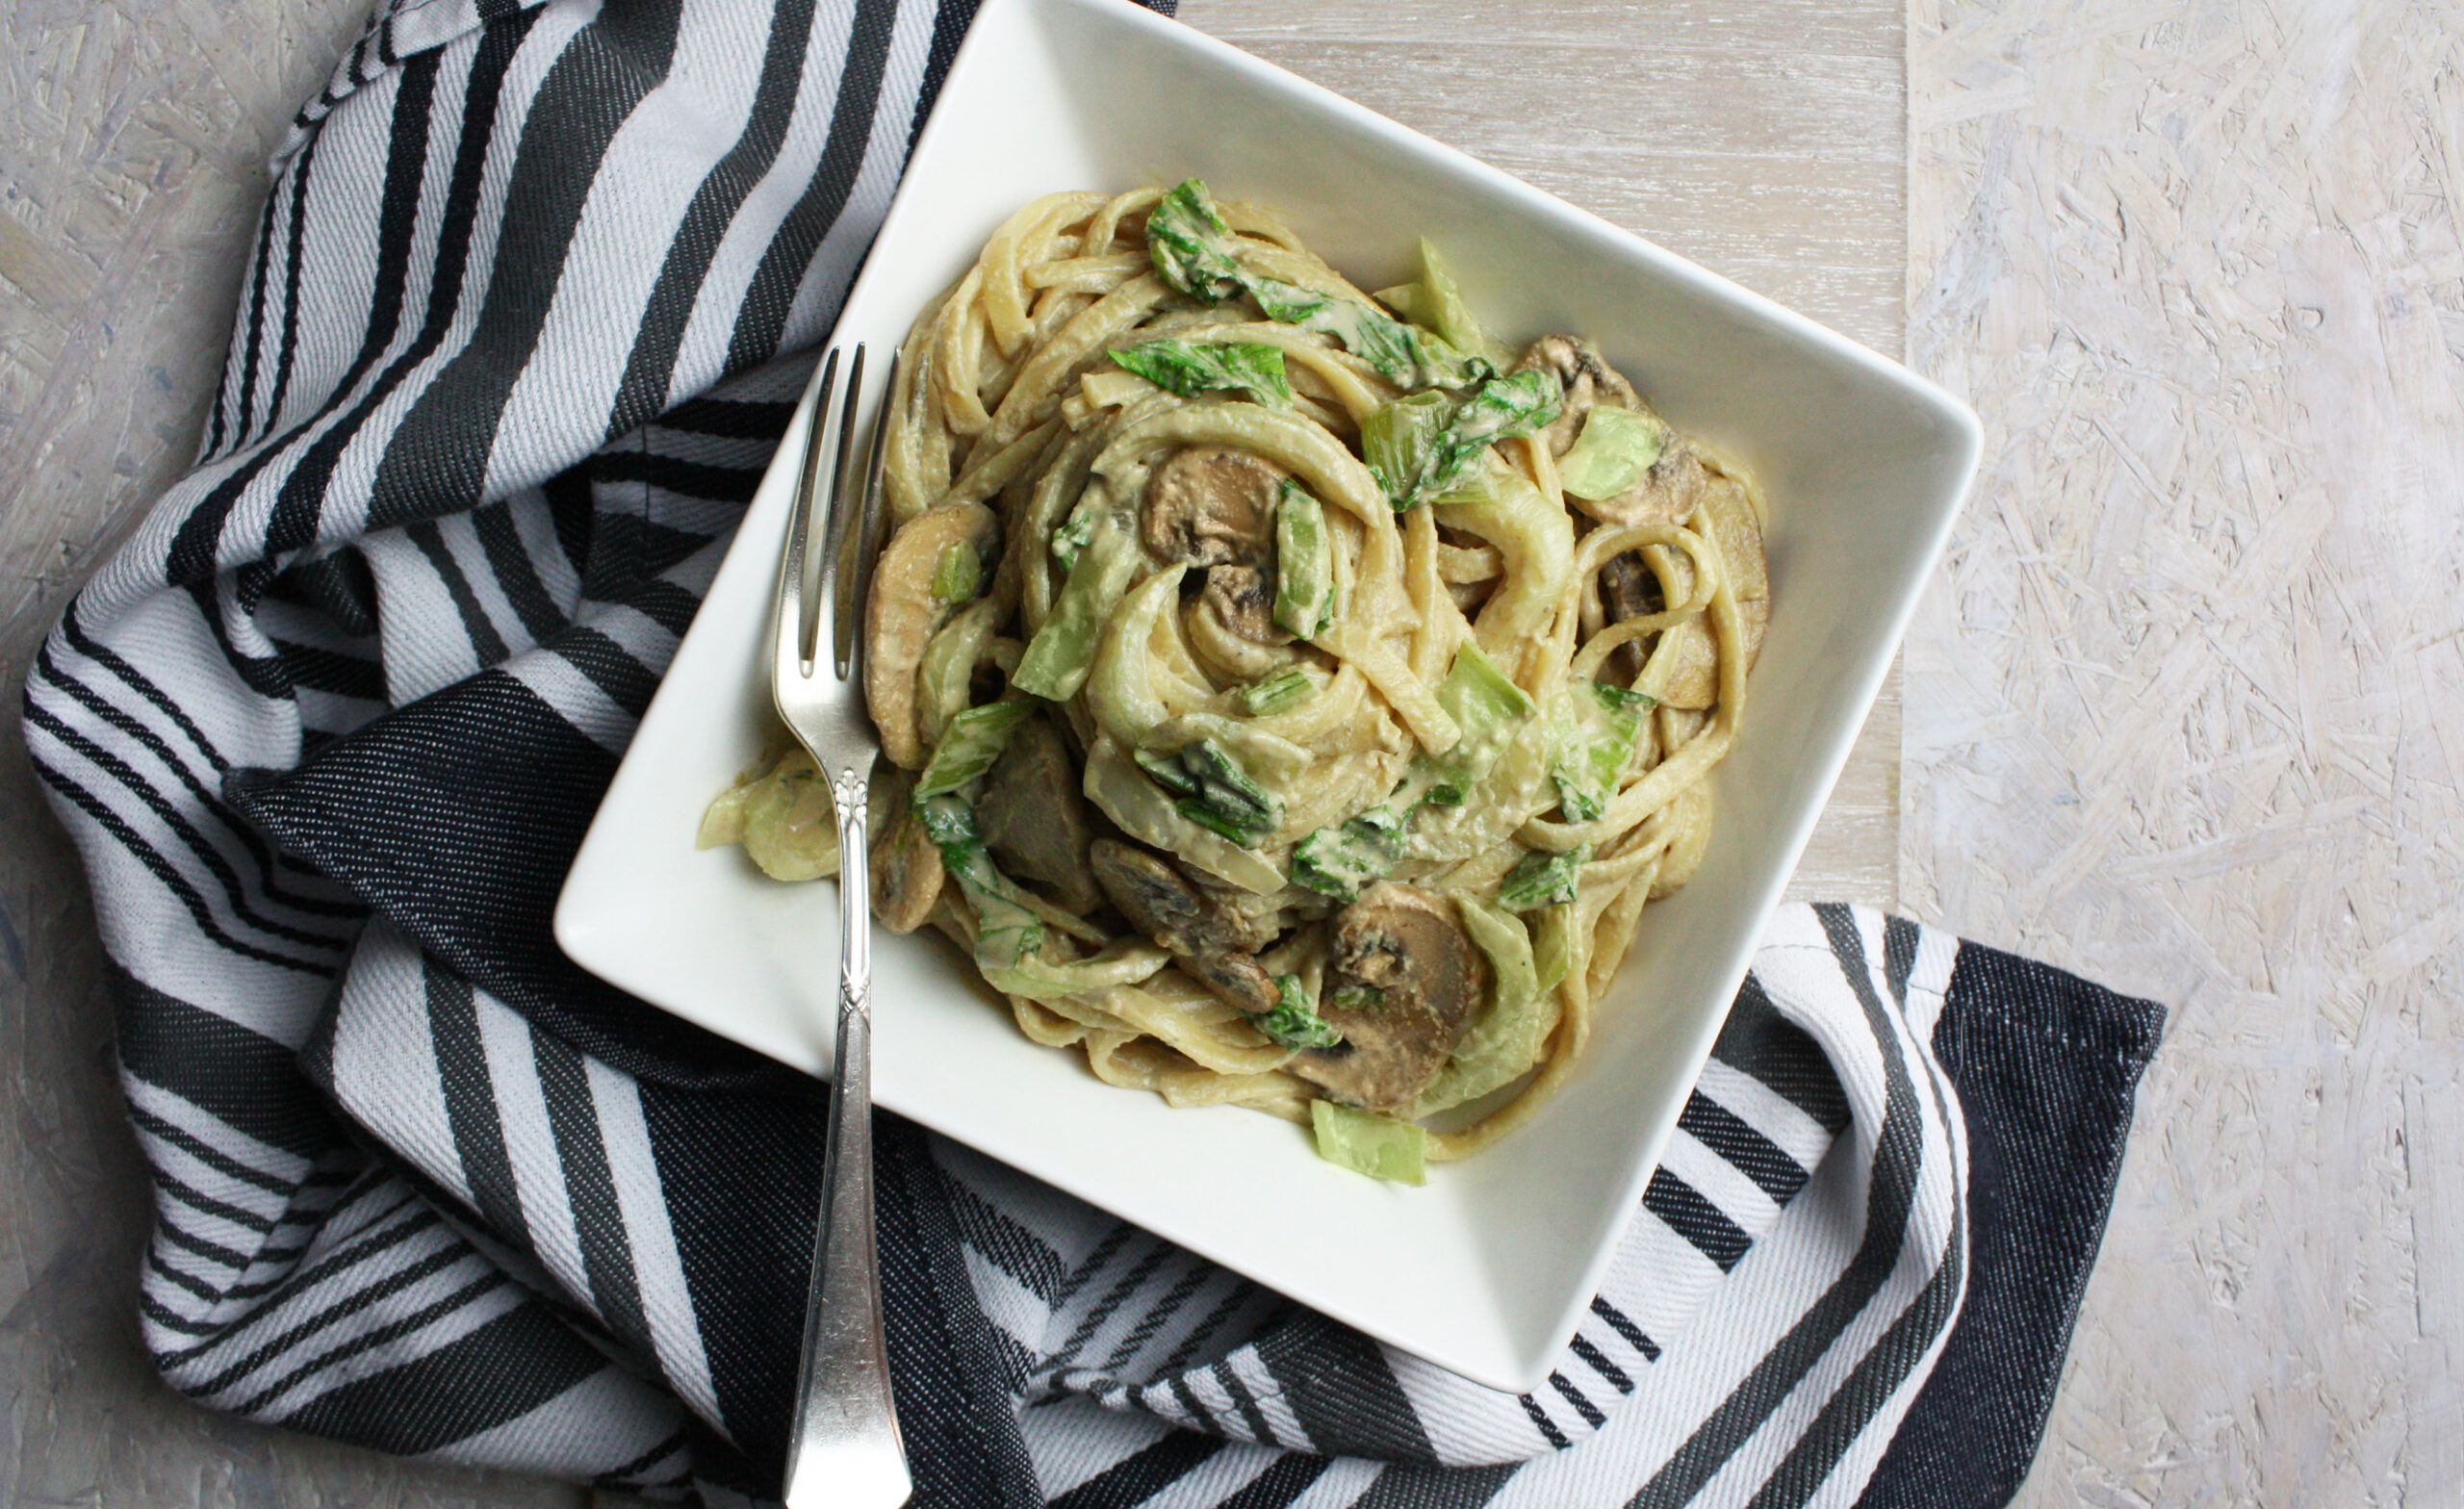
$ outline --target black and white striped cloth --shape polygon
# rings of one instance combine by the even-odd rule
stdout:
[[[877,226],[973,0],[395,0],[297,119],[261,223],[228,364],[196,466],[77,598],[31,674],[23,712],[31,756],[88,863],[112,970],[123,1084],[158,1204],[141,1287],[144,1341],[171,1385],[212,1408],[389,1449],[726,1505],[776,1493],[813,1215],[823,1090],[582,976],[549,941],[549,910],[574,849],[777,441],[816,343]],[[1545,1387],[1521,1397],[1488,1392],[1381,1346],[980,1157],[886,1116],[879,1177],[892,1350],[922,1503],[1347,1507],[2001,1502],[2027,1469],[2102,1221],[2157,1010],[1909,923],[1853,909],[1792,908],[1780,915],[1604,1288]]]

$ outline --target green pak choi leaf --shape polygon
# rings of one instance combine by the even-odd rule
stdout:
[[[937,558],[930,589],[933,601],[947,605],[966,602],[976,597],[982,582],[983,563],[971,543],[961,541],[945,547]]]
[[[1278,1000],[1272,1010],[1248,1017],[1250,1022],[1265,1036],[1281,1046],[1297,1050],[1328,1048],[1342,1041],[1342,1034],[1319,1015],[1296,974],[1277,977]]]
[[[1423,1128],[1321,1099],[1312,1103],[1312,1125],[1318,1154],[1327,1161],[1369,1177],[1414,1186],[1425,1185],[1426,1133]]]
[[[1544,992],[1554,991],[1578,964],[1578,940],[1575,936],[1576,908],[1570,904],[1550,907],[1540,911],[1527,926],[1531,932],[1538,988]]]
[[[1038,960],[1042,941],[1042,926],[1033,913],[1006,895],[1006,883],[991,861],[970,807],[954,795],[943,795],[916,805],[915,811],[940,854],[947,873],[959,882],[979,920],[974,961],[989,980],[999,971],[1014,970]]]
[[[1520,919],[1470,899],[1457,897],[1465,932],[1490,959],[1495,985],[1489,1006],[1465,1033],[1448,1062],[1404,1111],[1415,1119],[1460,1105],[1509,1084],[1536,1063],[1557,1020],[1560,1006],[1553,994],[1540,986],[1530,936]]]
[[[1217,212],[1203,181],[1192,177],[1166,193],[1149,215],[1146,232],[1152,265],[1167,284],[1207,305],[1219,303],[1243,292],[1245,277],[1234,252],[1234,234]]]
[[[1079,554],[1091,544],[1094,535],[1096,520],[1092,514],[1073,514],[1052,532],[1049,543],[1050,554],[1065,575],[1073,570]]]
[[[1150,214],[1146,232],[1151,259],[1159,275],[1170,286],[1209,306],[1246,292],[1270,320],[1327,335],[1400,388],[1463,387],[1492,374],[1495,368],[1482,357],[1456,350],[1437,335],[1397,320],[1355,297],[1327,295],[1247,269],[1240,262],[1234,234],[1216,209],[1203,182],[1193,177],[1168,192]]]
[[[1424,271],[1422,280],[1413,286],[1410,306],[1397,306],[1412,321],[1431,330],[1453,349],[1481,357],[1495,370],[1503,370],[1509,354],[1487,337],[1463,296],[1450,269],[1434,244],[1424,236],[1419,243]]]
[[[1443,755],[1415,760],[1428,775],[1427,800],[1442,806],[1458,806],[1490,771],[1537,710],[1529,697],[1499,669],[1474,640],[1466,639],[1459,647],[1447,677],[1436,691],[1437,700],[1463,731],[1460,740]]]
[[[1585,844],[1562,855],[1534,851],[1525,854],[1502,882],[1499,902],[1505,910],[1520,913],[1573,901],[1577,894],[1579,870],[1591,857],[1592,846]]]
[[[1311,639],[1325,628],[1332,619],[1334,590],[1332,549],[1321,501],[1296,482],[1287,478],[1282,484],[1276,521],[1277,553],[1277,588],[1272,618],[1279,627],[1302,639]]]
[[[1302,669],[1294,668],[1241,689],[1240,696],[1243,707],[1250,716],[1262,718],[1277,715],[1300,704],[1316,694],[1319,688],[1318,682]]]
[[[1601,405],[1589,412],[1578,441],[1557,463],[1561,487],[1568,495],[1597,502],[1616,498],[1639,483],[1663,452],[1668,431],[1656,419],[1628,410]]]
[[[1493,447],[1503,440],[1530,435],[1553,422],[1562,409],[1562,392],[1553,372],[1536,370],[1486,381],[1473,397],[1457,405],[1436,394],[1415,394],[1381,407],[1363,425],[1363,450],[1368,463],[1398,513],[1440,499],[1476,482],[1479,465]]]
[[[1282,822],[1282,801],[1260,786],[1214,738],[1199,738],[1168,755],[1139,749],[1132,754],[1137,765],[1179,799],[1176,807],[1185,818],[1245,848],[1255,848]]]
[[[1408,817],[1391,806],[1376,806],[1353,816],[1342,824],[1318,830],[1295,847],[1290,880],[1297,884],[1347,903],[1354,899],[1362,888],[1390,873],[1402,855]]]
[[[1034,710],[1035,702],[1023,696],[1012,696],[988,704],[966,708],[953,717],[915,785],[912,799],[917,805],[966,787],[984,776],[1007,749],[1018,725]]]
[[[1656,702],[1650,696],[1596,682],[1583,682],[1562,691],[1552,705],[1552,738],[1556,750],[1550,768],[1566,820],[1577,823],[1598,821],[1616,793],[1645,717]]]
[[[1276,407],[1288,406],[1292,398],[1281,347],[1252,343],[1194,343],[1167,338],[1114,351],[1113,359],[1118,366],[1178,396],[1189,398],[1209,391],[1245,392],[1264,404]]]
[[[1081,688],[1092,665],[1103,622],[1126,592],[1143,558],[1134,535],[1108,516],[1092,524],[1092,539],[1076,557],[1052,610],[1024,652],[1011,682],[1015,688],[1051,701],[1065,702]]]

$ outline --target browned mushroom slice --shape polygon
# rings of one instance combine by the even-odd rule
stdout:
[[[1091,864],[1095,880],[1131,925],[1165,948],[1195,981],[1227,1003],[1255,1015],[1274,1009],[1279,991],[1257,957],[1241,947],[1245,934],[1168,861],[1135,845],[1100,838],[1090,847]]]
[[[1336,915],[1331,960],[1319,1013],[1343,1034],[1344,1041],[1333,1048],[1301,1053],[1287,1067],[1343,1101],[1373,1111],[1391,1111],[1412,1100],[1443,1067],[1489,992],[1491,971],[1485,957],[1464,934],[1452,901],[1415,886],[1388,881],[1373,886]]]
[[[1074,760],[1062,734],[1040,715],[1019,725],[1008,748],[992,766],[973,812],[990,852],[1008,876],[1040,883],[1066,910],[1084,914],[1103,899],[1088,865],[1091,828]]]
[[[954,604],[937,601],[931,587],[945,550],[962,545],[973,547],[981,561],[991,561],[999,551],[1000,524],[991,511],[979,503],[938,505],[912,519],[892,537],[876,561],[866,611],[864,679],[867,703],[888,759],[905,769],[920,769],[926,755],[916,706],[916,673],[928,643]]]
[[[1286,472],[1251,452],[1218,447],[1195,447],[1177,451],[1154,471],[1144,491],[1142,534],[1148,550],[1160,560],[1205,567],[1234,564],[1261,565],[1271,556],[1277,505]]]
[[[1628,551],[1606,561],[1600,570],[1600,588],[1605,622],[1611,625],[1660,611],[1665,606],[1659,583],[1639,551]],[[1618,685],[1630,685],[1641,669],[1643,645],[1631,643],[1620,647],[1608,656],[1607,667]]]
[[[1562,456],[1574,447],[1593,408],[1604,406],[1629,410],[1659,422],[1636,392],[1590,342],[1569,335],[1550,335],[1531,345],[1515,371],[1547,370],[1558,376],[1565,399],[1559,418],[1540,433],[1547,435],[1553,455]],[[1708,476],[1690,445],[1663,424],[1665,436],[1660,454],[1636,483],[1613,498],[1597,500],[1569,496],[1571,503],[1598,521],[1622,525],[1683,520],[1700,499]]]
[[[939,852],[912,811],[902,801],[888,830],[869,853],[872,900],[876,919],[891,933],[911,934],[927,920],[940,893],[945,874]]]
[[[1233,635],[1264,647],[1290,644],[1295,637],[1273,622],[1276,582],[1272,573],[1249,565],[1221,565],[1210,570],[1202,596],[1203,603]]]

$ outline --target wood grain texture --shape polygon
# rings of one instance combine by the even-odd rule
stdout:
[[[2165,1002],[2175,1014],[2141,1095],[2137,1138],[2027,1504],[2455,1504],[2464,1486],[2464,1103],[2458,1100],[2464,712],[2464,16],[2454,5],[1915,0],[1911,12],[1911,359],[1971,399],[1988,424],[1986,473],[1907,650],[1902,890],[1921,915]]]
[[[1489,0],[1381,5],[1373,0],[1182,0],[1182,19],[1508,171],[1889,354],[1901,349],[1906,269],[1904,20],[1898,4],[1778,0],[1744,7],[1709,0],[1641,4],[1590,1],[1514,10],[1511,29]],[[1895,675],[1877,703],[1789,889],[1795,898],[1896,904],[1900,694]]]
[[[266,182],[262,165],[298,101],[317,90],[365,16],[367,0],[14,0],[0,22],[0,677],[12,690],[68,593],[192,455]],[[1501,37],[1496,4],[1189,0],[1185,18],[1497,164],[1886,351],[1900,345],[1904,257],[1902,16],[1898,1],[1622,4],[1579,0],[1517,14],[1517,36]],[[142,1173],[112,1077],[102,962],[81,872],[36,792],[13,714],[0,721],[0,1061],[9,1093],[0,1119],[0,1505],[361,1505],[372,1509],[580,1505],[588,1496],[551,1484],[397,1461],[196,1411],[152,1380],[134,1333],[135,1268],[149,1215]],[[1894,692],[1876,711],[1800,876],[1799,892],[1889,903],[1896,895],[1898,708]]]

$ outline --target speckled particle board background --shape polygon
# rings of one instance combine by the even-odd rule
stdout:
[[[1895,0],[1491,4],[1185,0],[1185,17],[1572,198],[1914,365],[1967,396],[1989,426],[1981,488],[1797,889],[1889,904],[2165,1001],[2176,1015],[2147,1084],[2113,1225],[2026,1504],[2453,1504],[2464,1492],[2464,1133],[2454,994],[2464,970],[2464,10],[2433,4]],[[13,689],[67,591],[192,451],[272,143],[364,19],[365,0],[18,0],[0,15],[0,662]],[[147,1200],[112,1082],[99,953],[71,857],[36,795],[12,717],[0,754],[0,1505],[580,1506],[582,1491],[395,1461],[193,1411],[150,1380],[130,1310]]]

